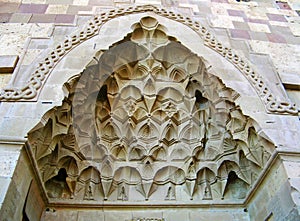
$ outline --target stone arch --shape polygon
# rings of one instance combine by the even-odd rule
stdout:
[[[153,13],[164,18],[171,19],[184,25],[194,31],[193,36],[196,34],[197,38],[206,46],[218,53],[234,66],[248,80],[263,102],[267,111],[272,113],[289,114],[297,114],[298,110],[295,105],[288,102],[280,93],[275,95],[273,93],[266,82],[249,63],[246,59],[241,57],[216,39],[207,29],[198,22],[194,21],[190,18],[152,5],[140,5],[138,6],[125,8],[115,9],[112,10],[94,17],[82,30],[67,38],[54,49],[50,51],[48,56],[40,63],[30,78],[28,84],[22,88],[17,89],[11,88],[1,90],[0,97],[1,101],[12,101],[23,100],[23,101],[35,99],[45,81],[53,70],[65,55],[71,51],[76,47],[99,34],[101,35],[101,30],[102,26],[114,19],[118,19],[120,16],[129,15],[134,15],[140,13]],[[162,35],[157,33],[163,33],[164,28],[160,25],[159,27],[155,27],[157,31],[156,35],[151,34],[158,39],[163,39]],[[150,19],[148,19],[149,27],[152,25]],[[279,101],[276,97],[276,95],[281,97]],[[132,37],[137,40],[137,42],[139,37]],[[202,47],[202,45],[196,45],[198,46]],[[145,19],[145,24],[147,23]]]
[[[205,200],[218,200],[226,196],[225,189],[228,182],[235,179],[228,177],[227,165],[238,165],[241,161],[259,174],[274,150],[274,145],[259,135],[251,118],[244,115],[237,101],[238,93],[228,87],[215,75],[211,73],[203,58],[192,52],[174,37],[167,33],[161,34],[163,30],[157,19],[152,17],[146,27],[143,19],[150,20],[148,13],[138,19],[133,28],[138,27],[139,37],[134,29],[107,50],[100,50],[82,73],[67,83],[68,90],[63,104],[47,115],[44,120],[57,123],[46,131],[52,135],[48,145],[44,146],[42,141],[36,139],[39,134],[44,132],[45,127],[40,127],[29,133],[29,145],[34,146],[34,153],[41,152],[56,157],[70,155],[76,159],[76,163],[92,172],[96,168],[105,168],[106,173],[103,177],[99,174],[98,190],[102,189],[103,200],[121,201],[140,200],[166,201],[175,199],[182,202],[193,199],[194,195],[198,197],[196,203],[201,204]],[[139,139],[139,132],[145,122],[157,129],[155,139]],[[195,173],[201,168],[208,168],[207,173],[216,175],[216,182],[203,185],[198,183],[203,173]],[[78,148],[73,145],[58,145],[56,153],[50,144],[65,144],[62,139],[66,135],[74,135]],[[252,184],[255,180],[247,181],[245,171],[236,166],[233,170],[238,177]],[[264,143],[263,151],[250,151],[240,154],[240,150],[251,150],[259,142]],[[88,187],[82,200],[101,199],[92,197],[93,189]],[[264,159],[260,168],[247,161],[254,161],[256,155]],[[180,140],[182,133],[188,141],[188,137],[197,137],[200,139],[187,142]],[[119,49],[124,54],[124,50],[129,54],[127,58],[115,56]],[[166,74],[156,79],[158,70],[163,70]],[[159,36],[165,40],[156,39],[155,31],[159,26]],[[74,204],[82,199],[74,193]],[[129,173],[129,177],[123,179],[120,172]],[[188,165],[188,173],[181,169],[182,165]],[[187,187],[186,193],[178,194],[175,193]],[[72,182],[79,183],[81,178],[77,176]],[[195,130],[188,130],[192,121]],[[178,58],[170,52],[174,48]],[[142,193],[138,198],[134,191]],[[111,88],[107,82],[114,82]],[[45,165],[39,164],[39,171]],[[132,173],[137,180],[132,180]],[[141,64],[142,69],[135,68]],[[97,151],[97,157],[93,157]]]

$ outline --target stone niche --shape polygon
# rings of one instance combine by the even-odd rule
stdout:
[[[189,205],[243,203],[249,195],[275,147],[274,145],[257,133],[256,123],[249,117],[244,115],[234,100],[240,95],[224,85],[220,79],[209,73],[202,59],[188,49],[175,38],[166,34],[166,28],[153,17],[146,16],[132,26],[132,32],[106,50],[98,52],[83,72],[69,80],[65,85],[68,94],[61,105],[47,112],[40,123],[28,133],[28,143],[35,161],[43,189],[51,202],[86,205],[124,204],[133,203],[141,205],[152,204],[175,205],[182,204]]]

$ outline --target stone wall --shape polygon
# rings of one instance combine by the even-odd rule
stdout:
[[[214,205],[195,208],[154,208],[150,209],[129,207],[125,208],[95,207],[79,208],[74,206],[48,204],[43,193],[43,185],[37,179],[36,167],[25,147],[28,132],[40,122],[44,124],[49,117],[48,110],[62,105],[63,97],[68,93],[65,87],[62,93],[62,86],[70,77],[83,71],[96,51],[110,42],[120,41],[124,36],[119,36],[119,33],[126,33],[131,27],[121,26],[121,18],[111,21],[100,32],[108,39],[94,37],[69,53],[69,57],[62,59],[37,96],[29,101],[0,100],[0,153],[1,159],[0,190],[1,220],[21,220],[24,214],[31,220],[76,220],[137,220],[143,218],[164,219],[168,221],[177,220],[205,220],[299,220],[299,211],[300,205],[299,196],[300,186],[298,169],[299,165],[299,152],[300,128],[297,108],[300,106],[300,76],[299,72],[300,54],[300,5],[297,0],[281,0],[246,1],[226,0],[180,1],[166,0],[159,1],[79,0],[2,0],[0,6],[0,88],[7,88],[6,92],[23,87],[49,52],[69,36],[86,26],[93,15],[101,14],[116,8],[124,8],[141,4],[150,4],[167,9],[191,18],[207,28],[224,47],[232,48],[234,52],[246,58],[265,81],[276,99],[282,100],[284,104],[296,103],[298,107],[293,109],[294,113],[267,113],[267,108],[260,99],[261,94],[254,90],[242,75],[234,78],[229,74],[239,72],[228,64],[222,56],[216,59],[211,72],[223,81],[228,87],[233,88],[241,95],[242,99],[237,99],[237,104],[242,107],[243,114],[254,119],[258,134],[273,143],[277,147],[251,193],[243,204],[223,206]],[[210,48],[201,51],[193,35],[185,36],[182,31],[172,30],[171,20],[168,24],[169,33],[177,34],[184,44],[193,49],[211,64],[216,57],[207,52],[207,59],[204,55]],[[127,23],[129,18],[124,17]],[[1,93],[1,99],[5,96]]]
[[[7,173],[10,171],[11,175],[7,174],[5,178],[1,177],[1,190],[7,192],[1,193],[2,199],[2,204],[1,209],[0,216],[2,220],[21,220],[26,217],[30,220],[38,221],[44,211],[44,201],[41,196],[40,188],[38,187],[38,183],[35,179],[33,168],[31,164],[25,149],[21,149],[21,145],[17,145],[20,147],[13,148],[10,144],[9,151],[9,159],[3,156],[4,163],[10,163],[11,165],[5,167],[2,171]],[[1,154],[5,153],[5,150],[1,150]],[[5,154],[8,156],[8,153]],[[15,159],[12,157],[15,156]],[[14,151],[14,149],[18,149]]]
[[[293,198],[291,193],[294,192],[291,186],[290,179],[288,173],[289,168],[284,165],[287,164],[292,163],[288,160],[294,161],[292,159],[283,155],[278,157],[270,169],[266,174],[264,181],[260,185],[256,193],[250,201],[248,209],[250,220],[295,220],[299,219],[299,215],[297,211],[298,201]],[[297,166],[293,165],[294,166],[293,170],[296,170]]]

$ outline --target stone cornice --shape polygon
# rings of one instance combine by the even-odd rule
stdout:
[[[25,138],[13,136],[0,136],[0,144],[4,144],[17,145],[24,145],[27,139]]]

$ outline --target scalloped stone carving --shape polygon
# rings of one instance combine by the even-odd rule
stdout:
[[[224,199],[231,201],[244,200],[264,167],[274,149],[274,145],[259,135],[253,124],[253,120],[243,114],[235,102],[238,93],[225,87],[221,80],[208,72],[202,60],[171,36],[166,36],[165,29],[155,18],[147,16],[133,26],[133,31],[107,51],[100,51],[82,73],[68,83],[69,96],[63,101],[63,105],[52,110],[47,113],[48,118],[28,134],[28,141],[37,164],[41,179],[48,197],[54,199],[69,199],[74,203],[83,203],[107,201],[133,202],[154,201],[167,203],[171,201],[201,203],[205,201],[218,202]]]

